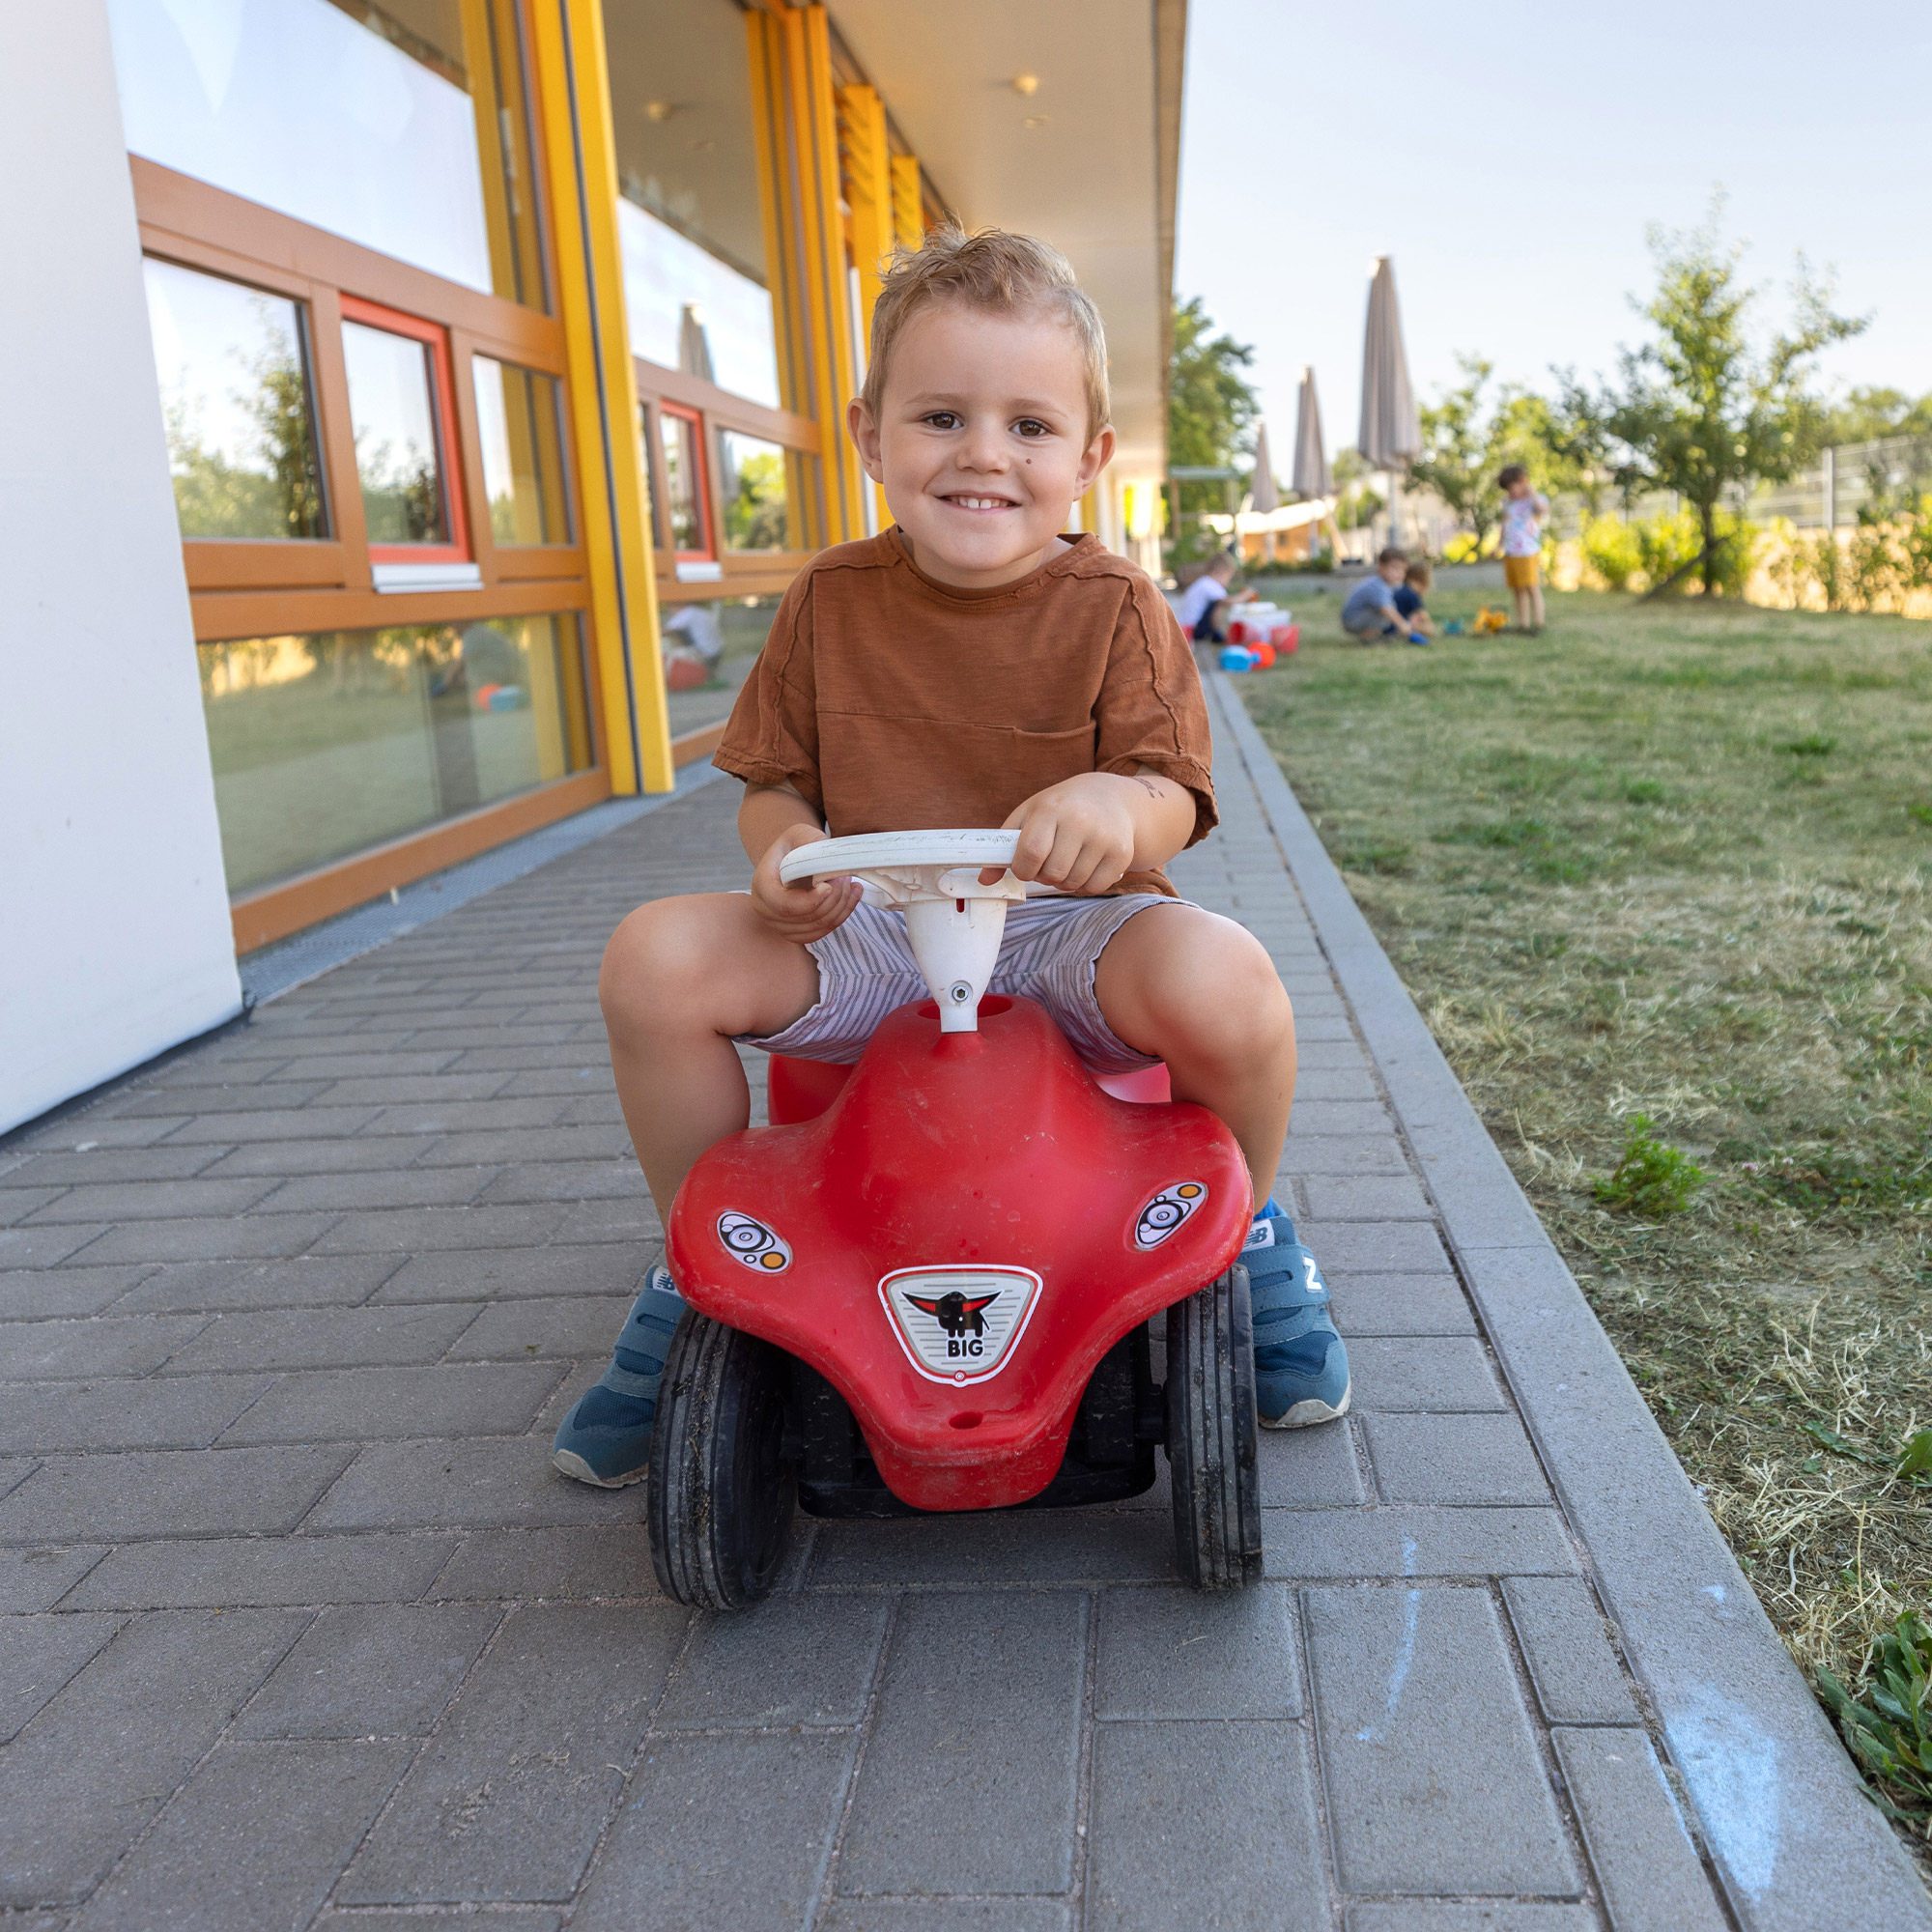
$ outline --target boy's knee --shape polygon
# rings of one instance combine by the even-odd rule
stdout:
[[[706,901],[694,897],[675,897],[651,902],[634,910],[621,922],[607,946],[600,972],[598,998],[608,1022],[669,1014],[686,1006],[711,982],[716,964],[715,919],[707,917]]]
[[[1293,1008],[1273,963],[1260,942],[1236,923],[1192,907],[1170,912],[1148,911],[1135,921],[1148,943],[1136,958],[1141,968],[1129,995],[1165,1046],[1217,1060],[1247,1063],[1286,1049],[1293,1040]]]

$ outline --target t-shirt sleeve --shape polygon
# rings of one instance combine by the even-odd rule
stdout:
[[[1211,741],[1203,691],[1192,651],[1171,608],[1151,580],[1137,575],[1130,584],[1112,639],[1106,673],[1096,706],[1095,770],[1127,776],[1142,766],[1185,786],[1196,798],[1196,819],[1189,845],[1206,838],[1219,820],[1211,775]]]
[[[811,572],[808,570],[795,579],[784,594],[762,651],[738,696],[712,763],[753,785],[789,785],[817,811],[823,811],[811,629]]]

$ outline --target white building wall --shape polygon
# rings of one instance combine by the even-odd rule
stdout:
[[[23,1121],[237,1013],[241,1005],[188,607],[145,306],[135,214],[102,0],[64,0],[11,11],[0,68],[0,1130]]]

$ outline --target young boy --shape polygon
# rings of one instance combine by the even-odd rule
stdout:
[[[1426,558],[1407,563],[1403,583],[1393,590],[1393,601],[1398,618],[1412,637],[1416,634],[1433,640],[1435,633],[1434,621],[1426,608],[1426,596],[1433,585],[1433,570]]]
[[[1379,552],[1375,572],[1352,589],[1342,607],[1341,621],[1344,632],[1359,642],[1395,641],[1405,638],[1412,644],[1427,645],[1430,641],[1428,635],[1406,624],[1399,615],[1397,589],[1404,583],[1407,563],[1406,553],[1391,545]]]
[[[1238,567],[1232,552],[1222,551],[1210,560],[1202,574],[1180,593],[1177,613],[1183,631],[1196,643],[1221,644],[1227,641],[1227,627],[1234,604],[1253,599],[1253,589],[1233,593],[1228,588]]]
[[[753,870],[752,890],[658,900],[628,915],[606,951],[599,989],[624,1118],[661,1217],[696,1158],[750,1117],[737,1044],[850,1065],[886,1012],[925,995],[899,913],[864,906],[852,879],[784,887],[778,868],[786,852],[822,837],[947,826],[1017,828],[1016,875],[1056,892],[1012,906],[991,989],[1038,999],[1088,1063],[1103,1072],[1166,1062],[1176,1096],[1211,1107],[1242,1146],[1257,1206],[1248,1243],[1261,1414],[1271,1426],[1301,1427],[1338,1416],[1349,1405],[1349,1367],[1315,1264],[1271,1195],[1295,1080],[1293,1015],[1266,952],[1239,925],[1179,900],[1160,868],[1216,823],[1205,704],[1190,648],[1151,580],[1088,536],[1058,534],[1113,452],[1101,323],[1057,250],[1022,236],[945,230],[895,260],[874,311],[871,363],[848,428],[897,521],[883,536],[825,550],[793,581],[714,760],[747,783],[737,824]],[[659,1378],[681,1303],[668,1271],[651,1268],[606,1373],[558,1429],[553,1462],[576,1479],[614,1488],[644,1475]]]
[[[1524,467],[1512,464],[1500,470],[1496,482],[1505,495],[1501,535],[1506,583],[1513,593],[1518,630],[1532,635],[1541,634],[1545,619],[1545,603],[1539,579],[1544,523],[1549,513],[1548,499],[1532,489]]]

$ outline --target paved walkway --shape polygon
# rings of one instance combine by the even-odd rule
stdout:
[[[556,1420],[599,1367],[660,1234],[621,1129],[592,990],[603,939],[639,897],[738,883],[730,784],[714,783],[311,982],[93,1105],[0,1148],[0,1927],[536,1931],[722,1926],[918,1932],[1228,1926],[1389,1932],[1571,1932],[1932,1923],[1918,1887],[1407,1004],[1244,719],[1217,718],[1226,829],[1176,868],[1186,892],[1246,923],[1272,949],[1298,1010],[1303,1071],[1283,1179],[1327,1270],[1356,1367],[1356,1410],[1340,1426],[1263,1440],[1268,1582],[1233,1601],[1204,1601],[1175,1583],[1165,1489],[1117,1510],[805,1526],[781,1595],[750,1616],[696,1619],[656,1595],[635,1492],[598,1493],[553,1477],[545,1454]]]

